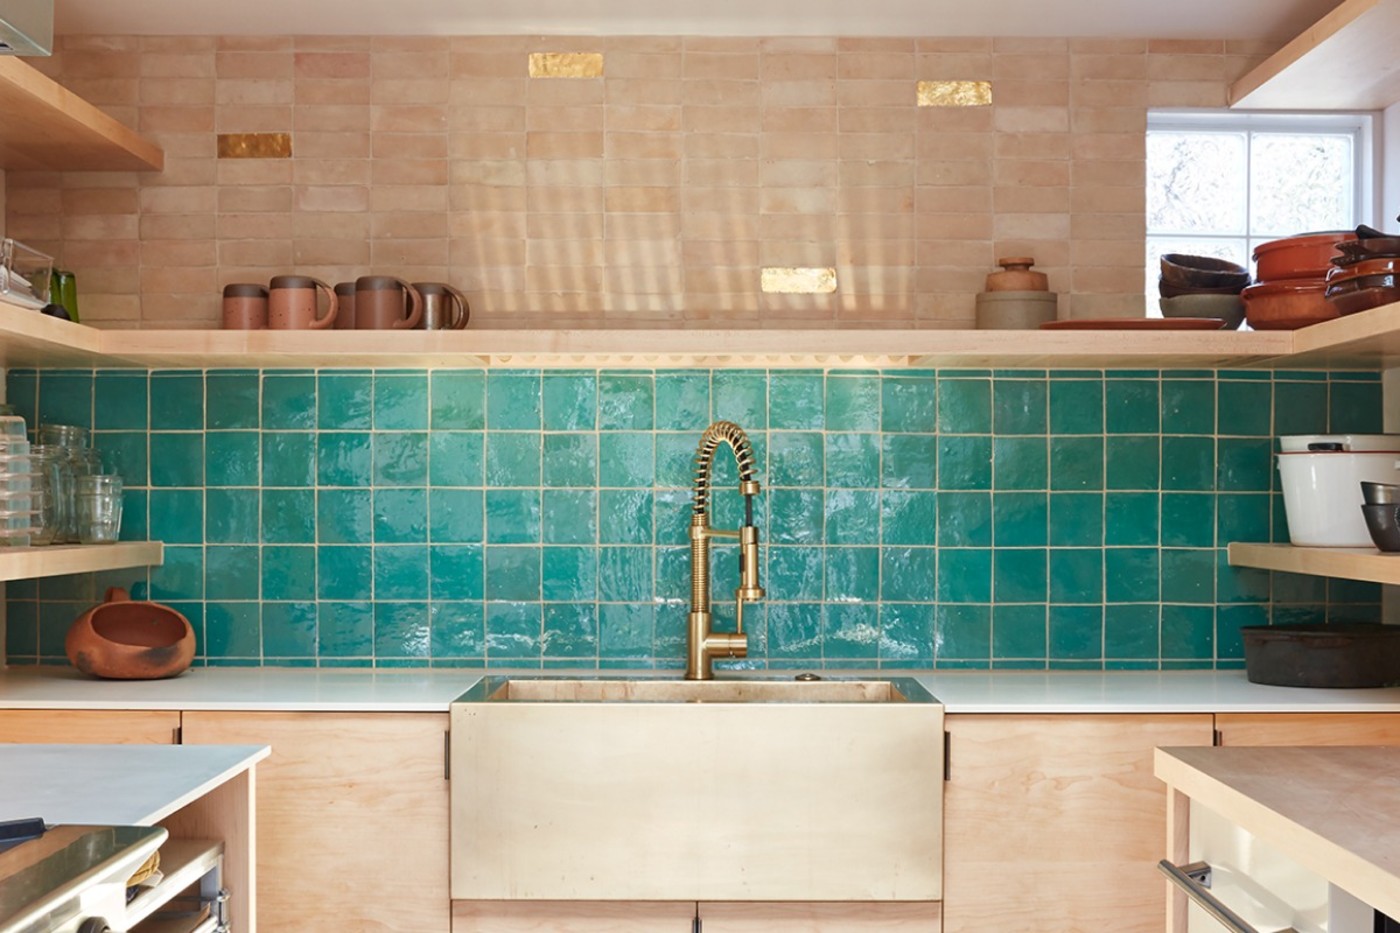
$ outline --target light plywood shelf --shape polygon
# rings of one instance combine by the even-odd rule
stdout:
[[[0,56],[0,146],[0,168],[25,170],[158,171],[164,167],[163,151],[144,137],[61,86],[18,57]]]
[[[118,542],[113,544],[33,547],[0,547],[0,581],[6,581],[108,570],[160,565],[163,561],[163,546],[162,542]]]
[[[1228,545],[1229,565],[1387,584],[1400,584],[1400,553],[1383,553],[1373,548],[1345,548],[1303,547],[1286,544],[1271,544],[1233,542]]]
[[[1230,107],[1245,109],[1282,110],[1378,110],[1400,100],[1400,70],[1394,65],[1394,50],[1400,38],[1400,4],[1390,0],[1347,0],[1232,85],[1229,95]]]
[[[201,880],[208,873],[221,867],[223,848],[222,841],[175,838],[170,838],[159,849],[159,869],[163,876],[159,884],[142,889],[127,905],[125,920],[128,926],[134,926],[150,918],[193,884]],[[185,919],[185,930],[195,925],[193,919]],[[155,918],[163,922],[164,918]]]

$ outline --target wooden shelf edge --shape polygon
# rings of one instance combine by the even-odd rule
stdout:
[[[1386,584],[1400,584],[1400,554],[1383,553],[1373,548],[1333,548],[1240,542],[1230,542],[1227,551],[1229,565]]]
[[[103,545],[72,545],[18,548],[14,547],[0,548],[0,581],[8,581],[79,573],[160,565],[163,561],[163,543],[156,541],[122,542]]]

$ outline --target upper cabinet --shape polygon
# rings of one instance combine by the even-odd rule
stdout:
[[[35,170],[138,171],[162,170],[165,156],[160,148],[86,101],[68,91],[19,58],[0,57],[0,169]]]
[[[1400,3],[1395,0],[1347,0],[1230,87],[1229,102],[1233,108],[1273,110],[1380,110],[1400,100],[1400,68],[1395,64],[1394,51],[1400,32]]]

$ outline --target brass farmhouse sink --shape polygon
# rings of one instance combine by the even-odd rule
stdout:
[[[604,677],[486,677],[451,706],[452,897],[456,899],[933,901],[941,898],[943,706],[913,679],[744,679],[697,681]]]

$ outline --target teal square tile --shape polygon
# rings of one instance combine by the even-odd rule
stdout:
[[[1032,604],[998,604],[992,607],[992,637],[991,646],[993,659],[1013,659],[1042,660],[1047,657],[1048,639],[1047,606]]]
[[[232,370],[228,371],[211,371],[206,374],[205,425],[206,429],[255,429],[259,427],[260,413],[260,373],[252,370]]]
[[[222,659],[245,658],[261,660],[261,640],[260,607],[257,603],[228,603],[210,602],[206,606],[201,652],[211,661]]]
[[[148,485],[148,434],[143,431],[112,431],[95,433],[93,442],[100,455],[104,471],[121,475],[126,488]]]
[[[1106,606],[1104,610],[1104,656],[1108,659],[1119,659],[1157,661],[1159,657],[1160,617],[1160,606],[1153,604],[1123,604]]]
[[[150,459],[151,485],[159,487],[202,487],[204,483],[205,452],[204,447],[205,435],[198,433],[176,433],[154,432],[150,434]]]
[[[1054,493],[1049,496],[1049,544],[1056,546],[1101,547],[1104,542],[1104,524],[1105,496],[1100,493],[1067,493]]]
[[[887,432],[914,433],[934,433],[937,429],[937,384],[934,378],[923,376],[887,375],[882,378],[881,429]]]
[[[208,432],[204,435],[205,455],[205,483],[210,487],[245,486],[259,485],[261,472],[260,434],[253,431]]]
[[[592,601],[597,599],[598,553],[593,547],[543,547],[542,566],[542,581],[543,599],[551,601]]]
[[[374,376],[368,372],[351,372],[323,371],[316,375],[317,406],[316,427],[322,430],[346,430],[367,431],[373,427],[374,405]]]
[[[997,547],[1011,547],[1044,546],[1048,541],[1049,507],[1048,496],[1044,493],[997,492],[993,494],[993,526],[994,540]]]
[[[990,434],[992,429],[991,379],[943,378],[937,380],[938,411],[937,415],[939,430],[941,434]]]
[[[263,379],[262,400],[262,427],[266,430],[310,430],[315,428],[317,419],[316,376],[305,373],[290,373],[266,372]]]
[[[260,539],[260,492],[256,489],[225,489],[211,488],[204,491],[204,499],[207,516],[207,540],[212,543],[257,543]],[[123,493],[127,500],[125,504],[129,509],[131,491]]]
[[[1242,627],[1268,624],[1268,616],[1266,608],[1261,606],[1221,606],[1216,611],[1215,651],[1217,660],[1243,660],[1244,656]]]
[[[94,408],[93,390],[94,378],[92,372],[69,370],[45,370],[39,372],[39,416],[37,424],[30,423],[31,428],[46,424],[67,424],[88,428],[92,427]]]
[[[783,633],[783,641],[797,650],[790,652],[780,652],[770,647],[770,653],[793,658],[820,658],[827,663],[842,661],[873,661],[881,656],[883,640],[880,625],[879,606],[868,604],[837,604],[833,605],[810,605],[820,623],[816,639],[806,640],[811,630],[806,620]],[[774,625],[773,610],[770,609],[768,626],[770,646],[774,645],[777,635]],[[801,608],[801,604],[788,604],[795,609]]]
[[[635,602],[651,600],[653,596],[654,578],[652,556],[652,549],[645,547],[622,547],[608,546],[598,548],[598,600],[605,602]]]
[[[769,379],[769,427],[774,430],[795,431],[819,431],[825,426],[825,379],[822,373],[796,372],[773,372]]]
[[[1382,429],[1382,391],[1379,383],[1359,383],[1342,381],[1334,377],[1329,383],[1329,407],[1328,430],[1335,433],[1379,433]]]
[[[1050,601],[1057,603],[1103,603],[1104,551],[1098,548],[1052,548],[1049,552]]]
[[[657,433],[655,437],[655,473],[657,487],[677,489],[689,489],[693,481],[694,461],[696,445],[695,439],[687,434]]]
[[[1164,493],[1161,502],[1161,544],[1171,547],[1212,547],[1215,543],[1216,511],[1217,496],[1203,493]]]
[[[599,644],[599,657],[617,659],[648,659],[652,658],[655,623],[655,608],[646,604],[606,604],[599,606],[600,631]]]
[[[1104,489],[1105,477],[1105,450],[1104,439],[1100,437],[1072,437],[1052,436],[1049,440],[1049,461],[1050,489],[1055,490],[1087,491]]]
[[[531,431],[540,430],[542,423],[541,377],[537,374],[526,372],[489,372],[486,377],[487,406],[486,411],[486,427],[492,430],[520,430]]]
[[[989,547],[992,543],[992,501],[990,492],[939,492],[937,496],[938,514],[937,544],[942,547]]]
[[[886,544],[901,545],[934,545],[937,539],[938,495],[931,491],[915,491],[887,490],[881,493],[881,541]]]
[[[1105,600],[1110,603],[1157,603],[1160,597],[1160,553],[1156,548],[1136,547],[1112,547],[1104,550],[1105,574]]]
[[[1203,436],[1164,436],[1161,440],[1161,486],[1165,490],[1213,491],[1215,479],[1215,438]]]
[[[473,543],[482,541],[484,536],[485,509],[483,491],[478,489],[435,488],[430,491],[429,506],[429,533],[432,541],[444,543]]]
[[[1223,436],[1243,436],[1266,437],[1271,435],[1272,385],[1266,382],[1239,381],[1231,379],[1218,382],[1217,399],[1217,433]]]
[[[597,376],[597,426],[600,431],[649,431],[653,428],[654,383],[652,375],[603,372]]]
[[[1109,545],[1157,545],[1160,541],[1160,495],[1156,493],[1112,493],[1105,498],[1105,543]]]
[[[933,547],[884,547],[881,552],[881,570],[880,599],[886,601],[911,602],[932,602],[936,599],[937,578],[936,574],[937,552]]]
[[[314,599],[316,592],[316,564],[317,548],[310,546],[288,545],[269,545],[262,548],[262,599],[269,600],[304,601]]]
[[[1098,660],[1103,658],[1103,621],[1104,609],[1100,606],[1075,606],[1051,605],[1048,614],[1049,644],[1049,659],[1054,660]]]
[[[1156,435],[1122,435],[1107,437],[1105,456],[1106,487],[1111,490],[1157,490],[1160,485],[1161,457],[1161,438]]]
[[[318,483],[323,486],[340,487],[368,487],[373,478],[374,447],[374,436],[366,432],[321,432],[316,435],[317,454],[316,458]]]
[[[210,545],[205,548],[204,573],[204,597],[209,600],[255,600],[259,598],[260,568],[260,550],[257,546],[244,545],[240,546]]]
[[[315,491],[310,489],[263,489],[262,494],[262,541],[269,543],[311,543],[315,541]]]
[[[729,370],[724,369],[712,371],[712,402],[716,419],[734,421],[751,434],[767,430],[768,401],[767,374],[761,371]]]
[[[990,661],[992,636],[991,607],[983,605],[952,605],[941,607],[937,617],[937,634],[936,639],[938,660],[973,660],[984,662]]]
[[[829,547],[826,554],[825,581],[826,600],[834,601],[876,602],[879,597],[879,580],[880,550],[875,547]]]
[[[1104,385],[1102,380],[1055,379],[1049,383],[1049,431],[1056,435],[1096,435],[1104,433]]]
[[[1161,596],[1164,603],[1215,603],[1215,574],[1216,558],[1214,549],[1187,549],[1163,548],[1161,555]]]
[[[342,602],[322,602],[319,607],[318,642],[317,647],[318,655],[324,658],[373,657],[373,604],[365,601],[346,601]]]
[[[426,542],[428,533],[428,491],[424,488],[382,488],[373,490],[373,533],[375,543],[387,544],[392,543],[409,544]]]
[[[541,475],[541,435],[533,432],[492,432],[486,439],[486,485],[496,487],[536,487],[540,485]]]
[[[12,406],[17,414],[25,418],[26,424],[31,426],[38,423],[37,404],[39,373],[35,370],[11,368],[6,370],[5,378],[6,394],[6,403]]]
[[[826,498],[821,489],[780,489],[768,490],[771,514],[781,517],[763,532],[770,540],[782,544],[821,544],[824,539]]]
[[[1208,661],[1214,658],[1215,612],[1214,606],[1163,605],[1161,612],[1161,658],[1166,659],[1182,659]]]
[[[831,489],[826,492],[825,515],[826,540],[827,544],[875,544],[879,541],[881,512],[879,492],[871,490]]]
[[[993,554],[993,595],[996,602],[1044,602],[1047,597],[1047,551],[1042,548],[1010,548],[998,547]]]
[[[545,658],[580,659],[595,658],[598,652],[598,623],[597,606],[590,604],[557,603],[544,606],[543,621],[542,653]]]
[[[1328,423],[1328,386],[1326,382],[1307,382],[1275,381],[1274,386],[1274,420],[1272,434],[1280,435],[1318,433],[1317,427]]]
[[[999,435],[1037,435],[1046,433],[1048,421],[1048,383],[1044,380],[997,378],[993,383],[993,423],[995,433]]]
[[[833,487],[870,488],[878,486],[880,477],[880,435],[872,433],[828,433],[825,439],[825,453],[826,485]]]
[[[655,483],[655,458],[654,435],[649,433],[619,431],[599,436],[599,485],[615,487],[652,487]]]
[[[322,600],[354,600],[368,595],[373,577],[373,551],[369,545],[323,545],[317,549],[317,597]]]
[[[426,430],[429,426],[428,378],[426,373],[419,372],[410,374],[390,374],[376,373],[373,378],[374,388],[374,427],[379,430],[406,431]]]
[[[434,544],[430,549],[430,597],[434,600],[481,600],[484,596],[484,548],[478,544]]]
[[[316,457],[318,435],[310,432],[267,432],[262,435],[262,485],[281,487],[302,487],[315,485],[317,476]]]
[[[542,502],[541,491],[537,489],[488,489],[485,496],[486,518],[486,539],[489,543],[502,544],[538,543],[541,539],[541,520]]]
[[[877,431],[881,425],[880,407],[883,381],[876,375],[845,374],[840,372],[831,372],[826,379],[825,406],[825,426],[828,431]]]
[[[672,601],[678,606],[687,603],[690,597],[690,553],[688,547],[664,546],[655,548],[655,574],[656,598],[659,602]],[[774,581],[771,569],[761,570],[761,578],[767,594],[766,599],[790,599],[786,594],[792,591],[788,587],[775,591],[772,587]],[[817,572],[817,584],[818,596],[810,598],[820,599],[820,566]]]
[[[316,653],[318,612],[315,602],[281,602],[263,604],[261,617],[262,653],[263,660],[299,658],[314,658]]]
[[[537,547],[516,547],[486,546],[484,553],[485,581],[485,599],[493,600],[540,601],[542,594],[541,571],[542,549]]]
[[[485,445],[485,434],[481,432],[435,431],[429,433],[429,481],[432,486],[459,487],[475,487],[484,485]]]
[[[1217,440],[1216,488],[1221,492],[1268,491],[1272,488],[1274,469],[1273,442],[1271,438],[1221,438]]]
[[[429,608],[431,635],[431,651],[434,662],[449,659],[481,659],[485,653],[484,613],[480,602],[444,602],[434,601]]]
[[[373,545],[373,579],[375,600],[425,600],[428,593],[429,549],[422,545],[391,545]]]
[[[387,658],[429,658],[431,639],[429,608],[426,602],[413,601],[401,603],[376,603],[374,607],[374,651],[376,660]]]
[[[1326,578],[1309,575],[1279,573],[1274,575],[1273,595],[1276,603],[1320,603],[1325,601],[1326,593]]]
[[[152,373],[149,384],[150,400],[149,426],[153,430],[204,430],[204,376],[199,373],[176,371],[158,371]],[[43,421],[59,420],[48,416],[44,408],[42,393],[40,415]],[[41,394],[45,384],[41,378]]]
[[[429,424],[432,430],[482,430],[485,426],[486,380],[484,371],[445,370],[431,372],[429,386],[430,400],[429,411],[430,419]]]
[[[564,490],[546,489],[542,491],[541,514],[543,542],[553,544],[596,544],[598,533],[598,503],[596,490]]]
[[[93,427],[100,431],[121,431],[144,430],[148,427],[149,376],[146,372],[100,371],[95,374],[93,381]]]
[[[1216,384],[1214,380],[1204,379],[1183,379],[1163,378],[1161,388],[1161,429],[1164,434],[1185,435],[1213,435],[1215,431],[1216,397]]]
[[[821,433],[776,431],[770,434],[770,459],[769,463],[770,483],[775,486],[821,486],[824,481],[824,439]]]
[[[935,653],[937,619],[935,606],[924,603],[909,604],[882,604],[879,608],[880,646],[880,657],[884,662],[902,665],[928,666],[934,661]]]
[[[323,544],[357,544],[370,543],[374,538],[372,492],[367,489],[336,489],[326,488],[318,491],[316,499],[317,511],[317,540]]]
[[[428,455],[427,434],[414,432],[380,432],[373,435],[373,479],[376,486],[418,486],[426,484]]]
[[[539,654],[542,631],[542,607],[537,603],[498,602],[487,605],[485,623],[487,664],[528,663],[536,666],[540,660]]]
[[[678,372],[658,372],[655,377],[656,423],[657,430],[691,431],[696,432],[696,439],[710,421],[710,373],[706,371],[682,371]]]
[[[149,529],[152,539],[162,541],[168,544],[198,544],[204,541],[204,491],[199,489],[152,489],[148,496]]]
[[[943,490],[985,490],[991,488],[993,447],[992,438],[988,436],[951,436],[941,435],[939,439],[938,454],[939,488]]]
[[[823,576],[822,549],[815,548],[782,546],[766,548],[768,564],[763,580],[769,599],[775,601],[818,601],[822,598]],[[689,567],[689,553],[687,548],[678,552],[685,557],[681,568],[688,577]],[[681,596],[688,599],[689,593],[687,586]],[[664,574],[659,574],[660,580],[671,579]]]
[[[592,431],[597,426],[599,401],[597,372],[575,372],[545,373],[542,378],[542,425],[546,431]]]
[[[1159,380],[1153,379],[1110,378],[1105,380],[1105,427],[1108,434],[1157,434],[1161,429],[1161,405]]]
[[[693,508],[693,498],[688,491],[676,490],[659,490],[653,495],[654,506],[653,525],[656,544],[689,547],[689,531]],[[760,536],[767,537],[767,530],[763,529]],[[771,490],[763,495],[771,495]]]
[[[1271,577],[1270,572],[1251,568],[1233,567],[1228,565],[1228,558],[1224,549],[1218,552],[1216,575],[1216,599],[1218,604],[1259,603],[1267,603],[1272,597]]]
[[[1270,541],[1271,497],[1265,493],[1241,494],[1222,493],[1215,498],[1217,519],[1216,540],[1222,545],[1233,541],[1264,542]]]
[[[937,463],[938,437],[931,434],[915,434],[911,435],[886,435],[882,437],[881,484],[886,488],[911,489],[931,489],[937,485]]]
[[[650,544],[653,540],[652,522],[653,510],[653,497],[650,490],[636,489],[601,489],[599,493],[599,542],[605,544]]]
[[[817,658],[821,656],[824,644],[822,608],[819,604],[802,604],[785,603],[769,605],[768,609],[767,632],[767,644],[769,656],[783,658]],[[834,639],[834,633],[828,633],[827,637]]]
[[[1048,488],[1048,443],[1046,438],[1037,436],[1025,437],[994,437],[993,456],[993,483],[997,490],[1043,490]]]

